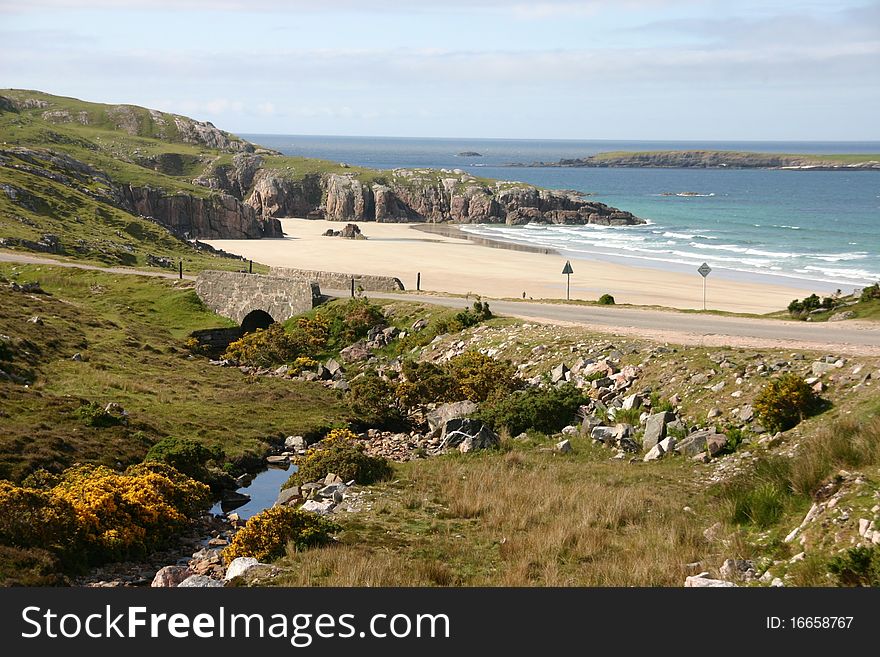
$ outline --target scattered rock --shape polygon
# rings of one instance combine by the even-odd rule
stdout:
[[[222,581],[203,575],[191,575],[178,584],[177,587],[182,588],[194,587],[196,588],[219,587],[223,587],[224,585]]]
[[[320,501],[316,500],[307,500],[300,508],[304,511],[316,513],[320,515],[325,515],[331,512],[334,505],[334,500],[324,500]]]
[[[249,570],[257,566],[261,565],[257,559],[252,557],[237,557],[228,566],[224,578],[224,580],[228,581],[236,577],[244,575]]]
[[[684,586],[688,588],[724,587],[736,587],[734,583],[723,580],[708,578],[708,572],[704,572],[697,575],[687,577]]]
[[[645,429],[642,443],[644,449],[649,450],[651,449],[666,437],[667,423],[671,421],[674,417],[671,413],[665,412],[660,412],[648,416],[645,422]]]
[[[434,430],[445,425],[450,420],[464,418],[476,412],[478,408],[477,404],[469,400],[454,402],[443,404],[427,414],[426,418],[430,428]]]
[[[449,420],[444,424],[441,436],[440,450],[454,447],[458,447],[460,451],[471,451],[496,447],[500,441],[499,436],[481,421],[468,418],[458,418]]]
[[[302,497],[300,489],[298,486],[291,486],[291,487],[281,490],[273,506],[286,506],[294,503]]]
[[[566,454],[574,451],[569,440],[566,439],[559,442],[555,445],[555,451],[561,454]]]
[[[150,585],[152,587],[176,587],[195,573],[187,566],[171,565],[164,567],[157,571]]]

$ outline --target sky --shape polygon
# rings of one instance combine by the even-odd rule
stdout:
[[[98,102],[135,104],[191,116],[235,133],[496,138],[682,140],[880,140],[880,0],[555,0],[531,2],[490,0],[49,0],[0,0],[0,87],[29,88]]]

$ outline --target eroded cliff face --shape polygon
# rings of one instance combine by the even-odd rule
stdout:
[[[257,154],[239,154],[229,163],[213,169],[192,182],[235,196],[263,218],[290,217],[324,218],[333,221],[504,223],[515,225],[531,223],[625,225],[645,223],[630,213],[568,193],[540,189],[524,183],[482,181],[461,170],[442,171],[398,169],[366,181],[354,173],[308,174],[297,178],[295,170],[282,170],[264,167],[264,158]]]
[[[644,223],[630,213],[571,194],[539,189],[523,184],[497,183],[492,187],[465,178],[447,178],[433,184],[397,172],[393,183],[368,185],[351,176],[331,174],[324,178],[325,196],[322,215],[328,220],[393,222],[414,221],[468,223],[506,223],[512,225],[532,223],[625,225]]]
[[[177,235],[191,239],[251,239],[282,236],[280,222],[276,219],[258,214],[252,207],[227,194],[219,194],[204,198],[182,193],[168,194],[162,190],[145,187],[126,186],[121,189],[122,206],[129,211],[154,220],[166,227]]]

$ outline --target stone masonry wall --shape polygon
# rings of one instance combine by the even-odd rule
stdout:
[[[379,291],[392,292],[404,290],[404,286],[400,279],[395,277],[320,271],[275,267],[271,267],[270,276],[289,279],[309,281],[316,283],[322,288],[327,289],[346,290],[350,288],[352,278],[356,279],[354,284],[366,291]]]
[[[312,309],[321,301],[320,286],[306,280],[232,272],[212,271],[204,271],[199,274],[196,283],[196,291],[201,300],[213,311],[240,324],[248,314],[254,310],[266,311],[275,321],[279,322]]]

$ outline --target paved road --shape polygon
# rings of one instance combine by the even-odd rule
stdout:
[[[811,349],[821,351],[880,356],[880,323],[851,321],[832,323],[814,323],[732,317],[619,307],[583,306],[490,300],[491,309],[497,314],[550,323],[561,323],[578,325],[590,330],[637,336],[674,343],[737,347]],[[41,264],[104,271],[111,273],[143,275],[166,278],[177,278],[177,273],[121,268],[109,268],[18,253],[0,252],[0,262],[15,262],[25,264]],[[425,295],[369,292],[369,297],[417,301],[456,308],[464,307],[468,302],[462,298]],[[325,290],[326,294],[343,297],[350,295],[349,290]],[[194,276],[184,274],[184,279],[193,280]]]
[[[584,306],[489,300],[493,313],[540,321],[582,325],[588,329],[640,336],[677,343],[760,348],[769,347],[812,349],[880,356],[880,323],[851,321],[827,323],[816,323],[734,317],[620,307]],[[371,292],[366,295],[373,297],[427,302],[448,307],[465,307],[466,299],[423,295],[383,293]],[[329,295],[348,296],[349,291],[328,291]]]

